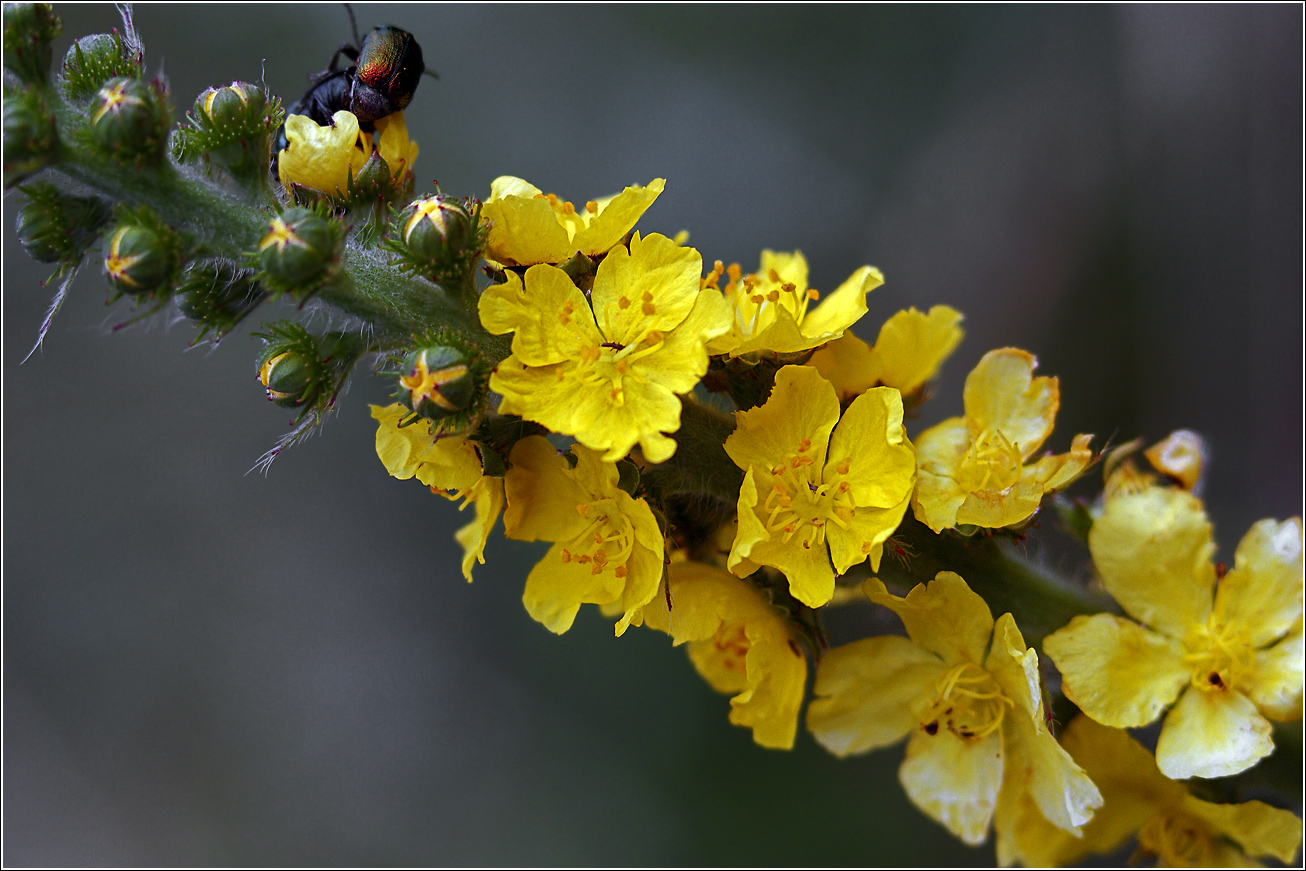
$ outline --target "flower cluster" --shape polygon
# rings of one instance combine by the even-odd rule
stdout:
[[[1290,812],[1182,780],[1238,777],[1269,757],[1282,736],[1273,725],[1303,716],[1303,527],[1300,519],[1257,521],[1238,546],[1231,569],[1212,561],[1216,546],[1200,495],[1207,454],[1198,436],[1180,431],[1142,453],[1154,472],[1135,466],[1135,442],[1107,453],[1102,496],[1071,501],[1065,494],[1098,459],[1088,434],[1064,438],[1062,453],[1046,451],[1062,398],[1056,377],[1035,376],[1035,356],[1014,347],[987,351],[970,372],[953,416],[917,432],[912,420],[962,336],[960,313],[947,306],[901,311],[883,321],[873,346],[854,333],[884,275],[864,265],[827,294],[813,287],[803,253],[762,250],[756,272],[705,257],[686,240],[639,226],[666,186],[662,178],[578,205],[509,175],[492,180],[486,200],[413,192],[417,153],[403,117],[424,66],[411,33],[378,27],[352,51],[356,66],[322,76],[288,114],[266,88],[240,82],[204,91],[174,134],[165,82],[145,79],[143,50],[132,28],[75,42],[56,83],[47,74],[58,21],[46,6],[5,6],[5,185],[27,184],[17,234],[25,249],[69,279],[94,249],[113,293],[153,313],[172,303],[214,342],[269,299],[315,300],[347,316],[319,335],[290,320],[265,325],[255,370],[269,400],[300,415],[268,460],[324,419],[361,360],[392,380],[395,403],[373,406],[376,453],[391,476],[414,480],[475,514],[455,535],[469,582],[502,516],[505,536],[542,545],[521,594],[526,613],[554,634],[568,631],[589,604],[621,635],[642,627],[666,633],[763,748],[792,749],[801,725],[840,757],[906,743],[899,779],[909,800],[965,844],[994,836],[1001,863],[1054,864],[1114,850],[1128,838],[1165,864],[1236,864],[1267,855],[1291,863],[1301,842],[1300,822]],[[1012,548],[1046,526],[1082,536],[1098,580],[1120,613],[1089,585],[1061,584]],[[824,617],[835,607],[860,608],[870,627],[891,611],[903,633],[831,638]],[[1124,732],[1161,722],[1148,747]],[[99,188],[88,166],[116,176]]]

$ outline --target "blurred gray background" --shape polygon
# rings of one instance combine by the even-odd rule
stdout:
[[[103,278],[86,269],[39,353],[21,367],[53,290],[13,240],[16,197],[4,198],[4,862],[8,865],[475,864],[939,865],[989,863],[992,849],[967,850],[908,805],[895,778],[901,748],[839,763],[801,734],[792,754],[758,749],[663,634],[634,631],[617,640],[592,608],[560,639],[531,622],[519,599],[537,548],[494,538],[473,586],[462,582],[452,531],[466,518],[416,483],[391,480],[375,457],[367,402],[385,402],[387,384],[364,374],[319,436],[277,460],[267,477],[244,474],[285,429],[287,414],[266,401],[252,375],[257,343],[240,331],[215,350],[187,350],[193,329],[162,319],[109,336],[128,310],[105,307]],[[1024,346],[1061,380],[1064,405],[1051,446],[1063,451],[1075,432],[1155,440],[1182,426],[1206,434],[1213,450],[1207,492],[1224,560],[1253,520],[1302,512],[1302,9],[1297,6],[932,7],[358,6],[360,29],[391,22],[415,33],[440,81],[423,80],[406,119],[421,148],[418,189],[487,196],[494,176],[513,173],[578,202],[664,176],[668,188],[640,225],[646,232],[687,230],[704,257],[755,267],[761,247],[804,250],[817,288],[830,290],[864,262],[887,274],[859,331],[868,341],[894,310],[946,302],[965,312],[967,332],[919,426],[959,413],[963,377],[987,349]],[[350,32],[341,6],[144,5],[136,13],[151,70],[167,74],[180,113],[206,85],[261,78],[290,104]],[[74,37],[116,25],[111,6],[66,6],[57,59]]]

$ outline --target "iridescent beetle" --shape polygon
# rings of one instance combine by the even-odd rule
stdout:
[[[360,42],[352,8],[347,6],[355,43],[341,45],[333,55],[327,70],[315,78],[309,89],[290,109],[287,114],[307,116],[320,126],[332,126],[334,112],[348,110],[357,117],[361,131],[372,132],[376,121],[405,108],[411,100],[421,76],[425,74],[438,78],[435,73],[426,71],[420,46],[411,33],[390,25],[374,28]],[[278,134],[275,155],[288,146],[283,125]],[[342,56],[354,64],[344,70],[336,70]]]

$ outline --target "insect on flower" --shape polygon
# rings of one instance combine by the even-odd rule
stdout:
[[[287,115],[305,115],[321,126],[334,126],[332,117],[336,111],[346,110],[357,116],[361,131],[372,132],[376,121],[403,109],[408,105],[423,74],[438,78],[436,73],[426,70],[420,45],[411,33],[390,25],[375,28],[360,40],[352,8],[347,5],[354,41],[337,47],[326,70],[315,77],[310,87],[290,109]],[[274,155],[288,146],[284,124],[279,131]],[[341,57],[351,60],[354,65],[337,70]]]

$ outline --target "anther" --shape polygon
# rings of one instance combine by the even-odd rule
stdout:
[[[585,207],[587,212],[591,214],[598,214],[598,206],[597,202],[592,200],[586,202]]]

